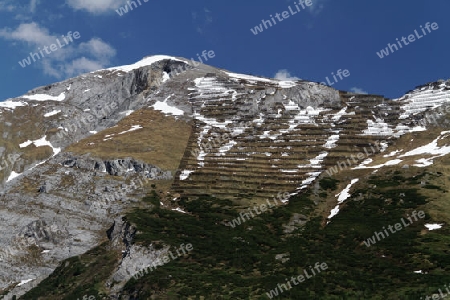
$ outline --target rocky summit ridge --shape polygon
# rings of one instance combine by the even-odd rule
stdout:
[[[350,93],[305,80],[284,81],[234,73],[181,58],[160,55],[148,57],[132,65],[100,70],[29,91],[24,95],[0,103],[2,139],[0,143],[2,189],[0,203],[1,235],[0,288],[7,297],[24,294],[50,275],[63,260],[82,254],[105,242],[120,256],[119,262],[105,284],[108,295],[117,295],[134,274],[166,252],[167,248],[149,250],[131,242],[136,230],[122,218],[131,208],[146,208],[150,205],[140,200],[152,190],[160,195],[162,208],[183,213],[190,213],[178,204],[179,199],[197,199],[205,194],[233,202],[239,210],[260,204],[279,193],[289,193],[290,197],[318,189],[318,181],[325,176],[338,174],[344,187],[369,174],[394,166],[405,168],[429,166],[450,153],[447,116],[450,102],[450,81],[439,81],[420,86],[397,99],[387,99],[382,96]],[[324,225],[340,211],[337,199],[314,197],[315,214],[323,217]]]

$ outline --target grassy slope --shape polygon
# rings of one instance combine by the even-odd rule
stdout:
[[[46,133],[44,129],[40,127],[43,122],[45,109],[39,106],[34,107],[27,106],[23,107],[18,107],[14,110],[2,110],[2,122],[0,122],[0,147],[4,147],[5,151],[1,157],[0,170],[0,179],[5,178],[5,171],[13,170],[19,173],[23,172],[23,165],[46,159],[50,157],[53,153],[52,149],[48,146],[36,147],[33,145],[23,148],[18,147],[20,144],[28,140],[34,140],[42,138]],[[14,157],[12,153],[20,153],[20,160],[24,160],[22,164],[18,163],[18,157]],[[56,116],[48,118],[56,118]]]
[[[87,138],[68,147],[66,151],[78,154],[84,154],[89,153],[93,156],[105,159],[116,159],[130,157],[158,166],[162,169],[175,171],[178,167],[180,161],[184,154],[191,131],[191,126],[184,121],[176,120],[175,118],[167,117],[160,112],[148,109],[143,109],[133,113],[129,116],[120,121],[117,125]],[[129,130],[134,125],[140,125],[144,128],[118,135],[120,133]],[[106,134],[111,136],[105,138]],[[103,141],[108,138],[113,139]]]

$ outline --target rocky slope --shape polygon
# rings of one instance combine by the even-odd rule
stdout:
[[[204,65],[195,66],[187,59],[153,55],[133,65],[97,71],[45,87],[35,89],[22,96],[0,103],[3,137],[0,151],[3,161],[0,177],[3,181],[0,205],[2,258],[0,262],[0,289],[10,298],[14,295],[23,295],[55,271],[62,261],[82,254],[103,244],[112,256],[110,268],[101,284],[102,294],[114,299],[123,293],[124,286],[136,273],[167,252],[168,245],[147,247],[133,242],[137,230],[124,218],[134,207],[143,210],[158,207],[180,214],[191,214],[184,201],[194,201],[208,195],[231,203],[237,211],[262,203],[281,192],[290,195],[282,201],[289,204],[290,198],[312,192],[314,211],[297,215],[285,221],[290,234],[312,217],[320,216],[323,227],[339,214],[347,198],[336,195],[320,196],[319,180],[329,176],[338,176],[342,195],[349,194],[354,187],[363,184],[371,174],[392,168],[420,168],[430,166],[450,153],[447,116],[450,99],[450,81],[440,81],[420,86],[399,99],[390,100],[380,96],[349,93],[308,81],[282,81],[233,73]],[[151,192],[153,201],[143,201]],[[445,215],[439,220],[446,223]]]

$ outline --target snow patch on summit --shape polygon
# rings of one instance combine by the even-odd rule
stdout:
[[[250,83],[263,82],[270,83],[276,85],[277,85],[281,88],[289,88],[293,87],[297,85],[295,81],[278,80],[259,77],[248,75],[229,72],[225,72],[230,78],[235,79],[241,79],[249,81]]]
[[[0,103],[0,107],[12,109],[16,109],[14,108],[19,107],[25,106],[28,104],[26,103],[21,101],[17,101],[8,100],[1,102]]]
[[[66,94],[65,96],[65,92],[63,92],[58,96],[53,96],[45,94],[41,94],[27,95],[21,96],[21,98],[38,101],[61,101],[65,100]]]
[[[161,55],[157,55],[153,56],[147,57],[133,64],[110,68],[105,70],[112,71],[118,71],[129,72],[136,69],[143,67],[152,65],[154,63],[164,60],[172,60],[176,61],[185,62],[184,61],[171,56]]]

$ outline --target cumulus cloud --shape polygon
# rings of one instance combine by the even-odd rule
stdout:
[[[74,60],[69,63],[64,65],[63,69],[66,74],[70,76],[74,75],[88,72],[98,70],[103,68],[103,66],[101,62],[91,59],[85,57],[81,57]]]
[[[80,43],[79,50],[86,53],[89,53],[95,57],[101,60],[105,59],[108,60],[116,55],[116,51],[113,47],[108,44],[104,42],[99,38],[93,38],[89,41],[84,43]]]
[[[350,91],[357,94],[367,94],[369,93],[364,90],[360,88],[356,87],[352,87],[351,89],[350,87]]]
[[[57,37],[49,34],[49,31],[45,28],[40,27],[37,23],[33,22],[29,23],[20,24],[15,30],[8,28],[0,29],[0,36],[8,40],[13,40],[35,45],[40,46],[53,43]]]
[[[76,40],[66,46],[61,36],[68,34],[51,34],[47,28],[42,27],[36,22],[20,24],[16,29],[6,28],[0,30],[0,38],[2,38],[16,42],[22,47],[24,43],[24,59],[32,52],[37,54],[39,49],[45,46],[49,47],[53,44],[57,44],[57,38],[65,46],[55,51],[48,53],[43,52],[45,55],[32,64],[43,69],[44,74],[54,77],[59,78],[70,76],[75,76],[81,73],[93,71],[104,68],[110,64],[112,59],[116,56],[116,50],[110,45],[99,38],[95,37],[86,42],[79,42]]]
[[[108,13],[113,12],[121,6],[126,4],[127,0],[66,0],[66,3],[71,7],[76,10],[85,10],[93,14],[97,14]]]
[[[287,81],[291,81],[300,80],[300,78],[293,76],[291,76],[290,72],[288,70],[284,69],[281,70],[280,70],[275,74],[274,78],[280,80]]]

